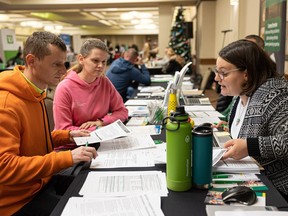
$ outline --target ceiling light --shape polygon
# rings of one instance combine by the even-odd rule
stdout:
[[[146,25],[146,29],[156,29],[156,25],[154,24],[148,24],[150,25]]]
[[[54,28],[58,30],[64,29],[63,28],[63,26],[59,25],[55,25]]]
[[[152,16],[152,14],[150,13],[146,13],[134,11],[133,11],[126,13],[122,13],[120,16],[121,19],[124,20],[142,19],[144,19],[151,18]]]
[[[90,12],[90,14],[100,19],[104,20],[105,18],[101,13],[95,12]]]
[[[138,17],[136,16],[140,13],[139,12],[135,11],[130,11],[129,14],[133,17]]]
[[[108,22],[109,22],[113,25],[118,25],[118,23],[113,20],[108,20]]]
[[[44,27],[45,32],[46,31],[50,31],[54,30],[54,27],[49,25],[45,26]]]
[[[45,25],[44,28],[45,31],[48,31],[56,34],[61,32],[61,29],[64,27],[60,25]]]
[[[5,14],[0,14],[0,21],[5,21],[9,20],[9,16]]]
[[[150,13],[139,13],[137,16],[138,18],[143,19],[151,18],[152,16],[152,14]]]
[[[105,25],[109,26],[113,25],[111,23],[105,20],[98,20],[99,22]]]
[[[131,20],[134,18],[130,15],[132,14],[126,13],[122,13],[120,16],[121,20]]]
[[[151,19],[142,19],[139,21],[143,24],[148,24],[153,23],[153,20]]]
[[[235,6],[239,4],[239,0],[230,0],[230,4],[231,6]]]
[[[135,25],[134,28],[137,29],[156,29],[156,25],[154,24],[147,24],[149,25],[145,24],[147,25],[143,24],[139,24],[141,25]]]
[[[140,21],[137,19],[133,19],[132,21],[131,19],[131,24],[139,24]]]
[[[39,28],[43,28],[43,24],[41,22],[37,21],[23,21],[25,22],[21,22],[20,25],[24,27],[28,27]]]
[[[118,11],[118,8],[108,8],[105,10],[110,11]]]
[[[143,26],[141,25],[135,25],[134,28],[137,29],[143,29]]]

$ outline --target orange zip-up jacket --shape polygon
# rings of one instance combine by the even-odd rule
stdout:
[[[25,79],[21,74],[25,67],[19,66],[15,66],[14,70],[0,73],[0,215],[4,216],[13,214],[31,200],[41,190],[54,174],[73,165],[72,156],[70,151],[57,152],[53,151],[53,146],[49,130],[47,117],[43,99],[45,98],[46,93],[41,94],[34,89]],[[53,131],[52,136],[53,143],[57,146],[70,143],[68,130]]]

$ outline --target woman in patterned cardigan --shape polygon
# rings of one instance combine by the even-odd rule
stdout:
[[[232,158],[239,160],[249,155],[256,159],[265,169],[265,173],[277,189],[287,198],[288,196],[288,82],[284,78],[280,78],[276,70],[276,65],[262,49],[254,43],[246,40],[240,40],[230,44],[222,49],[217,60],[215,72],[216,76],[215,79],[221,87],[221,95],[238,96],[233,106],[229,119],[229,129],[233,139],[228,142],[223,146],[229,150],[224,154],[223,159]]]

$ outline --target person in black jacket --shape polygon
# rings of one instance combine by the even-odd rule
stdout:
[[[185,63],[184,58],[179,55],[176,55],[175,58],[171,58],[169,61],[168,65],[166,69],[166,73],[169,74],[170,74],[174,75],[176,71],[180,71],[182,68],[184,64]]]

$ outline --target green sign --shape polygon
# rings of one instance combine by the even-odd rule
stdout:
[[[276,4],[278,4],[282,2],[285,2],[287,0],[266,0],[266,7],[270,7]]]
[[[13,44],[14,43],[13,38],[13,37],[14,36],[10,35],[5,36],[7,37],[7,43],[9,44]]]
[[[267,19],[265,22],[265,50],[268,51],[273,52],[277,52],[280,50],[281,38],[281,17],[277,17],[275,18]]]

